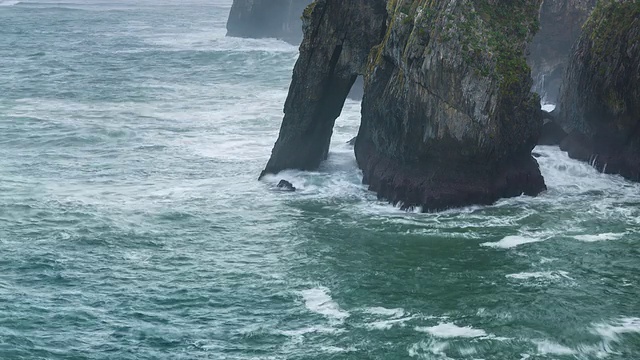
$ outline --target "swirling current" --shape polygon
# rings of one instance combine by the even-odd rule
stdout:
[[[277,135],[297,47],[272,39],[255,40],[224,37],[231,0],[0,1],[0,359],[640,359],[640,185],[599,173],[585,163],[573,161],[556,147],[535,148],[549,190],[539,196],[502,200],[492,206],[472,207],[432,214],[406,213],[379,200],[363,186],[348,140],[358,131],[360,102],[348,100],[336,126],[329,158],[317,172],[288,171],[257,182]],[[273,185],[284,177],[300,189],[294,193],[275,192]]]

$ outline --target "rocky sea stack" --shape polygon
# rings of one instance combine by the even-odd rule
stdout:
[[[228,36],[255,38],[277,38],[293,44],[299,44],[302,39],[301,22],[300,18],[303,10],[312,0],[234,0],[232,6],[227,24]]]
[[[362,111],[362,122],[355,146],[356,157],[364,175],[364,182],[381,196],[395,203],[431,210],[474,204],[489,204],[500,198],[524,194],[535,195],[546,188],[538,166],[531,153],[540,131],[541,117],[539,98],[530,91],[532,81],[525,57],[525,49],[537,29],[538,1],[405,1],[389,2],[389,25],[383,42],[373,50],[368,67]]]
[[[421,207],[426,211],[475,204],[489,204],[502,197],[537,194],[546,188],[537,163],[530,153],[539,135],[542,119],[538,96],[530,92],[532,81],[524,53],[537,28],[541,1],[519,0],[506,2],[491,0],[406,1],[362,0],[339,1],[319,0],[309,6],[304,13],[304,36],[285,107],[285,115],[278,140],[263,174],[291,168],[307,170],[314,169],[327,157],[333,125],[340,112],[349,89],[359,74],[365,77],[361,127],[355,145],[356,158],[364,176],[363,181],[381,197],[405,207]]]
[[[570,135],[562,141],[561,148],[569,153],[571,157],[590,162],[602,172],[620,174],[631,180],[640,181],[640,2],[604,0],[600,2],[587,22],[584,26],[584,32],[574,47],[561,93],[558,122]]]

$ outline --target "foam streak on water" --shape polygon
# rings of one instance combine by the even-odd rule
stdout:
[[[329,159],[315,172],[286,171],[257,182],[277,136],[297,47],[274,39],[251,40],[223,37],[231,0],[150,1],[27,0],[21,2],[3,1],[0,12],[0,305],[0,359],[407,359],[636,359],[640,353],[638,318],[640,186],[568,158],[558,147],[535,148],[549,190],[535,198],[525,196],[502,200],[491,206],[475,206],[432,214],[404,212],[379,200],[363,186],[351,146],[345,143],[359,131],[360,103],[348,99],[334,130]],[[289,180],[300,190],[289,194],[273,189],[280,179]]]

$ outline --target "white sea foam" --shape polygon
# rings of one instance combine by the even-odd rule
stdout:
[[[305,303],[306,308],[311,311],[322,315],[330,319],[335,320],[342,321],[350,316],[349,312],[342,310],[338,304],[331,298],[329,289],[322,287],[315,288],[301,291],[301,294]]]
[[[551,111],[555,110],[556,106],[555,104],[547,103],[543,104],[542,103],[541,109],[547,112],[551,112]]]
[[[477,349],[473,347],[469,346],[465,346],[467,347],[462,347],[458,348],[458,353],[459,351],[460,355],[466,356],[470,356],[475,354],[477,353]]]
[[[292,337],[297,337],[312,333],[336,334],[340,333],[345,332],[345,330],[336,328],[329,327],[315,326],[309,326],[311,327],[306,327],[298,329],[290,330],[281,330],[277,333],[287,336]]]
[[[341,129],[345,132],[334,134],[328,159],[322,163],[317,171],[309,171],[287,170],[281,172],[276,175],[267,175],[262,180],[273,187],[282,179],[290,181],[297,189],[294,196],[298,198],[312,199],[321,201],[338,202],[342,203],[346,200],[351,200],[363,205],[363,209],[368,207],[375,199],[375,194],[367,190],[366,186],[362,185],[362,177],[356,162],[352,147],[346,144],[346,141],[356,134],[358,123],[348,115],[339,119]],[[355,112],[359,105],[354,103],[344,105]],[[263,150],[266,154],[269,150]]]
[[[591,358],[605,358],[612,353],[616,353],[615,344],[623,341],[622,335],[629,334],[640,334],[640,318],[632,317],[621,317],[616,319],[608,321],[592,324],[590,332],[602,338],[602,341],[597,344],[579,344],[574,347],[569,347],[547,339],[543,340],[533,340],[532,342],[537,345],[537,350],[539,355],[574,356],[580,358],[586,357]]]
[[[523,231],[494,242],[483,242],[482,246],[504,249],[519,248],[531,243],[543,241],[566,234],[566,230],[576,225],[575,218],[562,219],[557,226],[548,227],[544,230],[522,228],[522,224],[539,215],[541,206],[552,211],[569,211],[573,208],[583,208],[587,196],[590,205],[585,214],[576,213],[577,218],[600,216],[622,218],[639,223],[638,213],[623,207],[610,205],[616,201],[640,196],[634,195],[640,188],[616,176],[600,174],[588,164],[571,159],[557,147],[545,146],[537,147],[534,151],[543,155],[538,160],[549,190],[535,198],[526,196],[501,200],[491,206],[476,206],[445,211],[433,214],[421,214],[417,211],[403,212],[384,201],[378,201],[373,193],[361,184],[362,175],[357,167],[352,147],[343,144],[356,134],[360,119],[360,103],[347,101],[342,114],[335,126],[328,160],[323,163],[317,172],[286,171],[273,178],[272,183],[284,178],[303,191],[296,192],[295,197],[303,196],[324,201],[338,202],[355,214],[364,215],[368,218],[377,217],[383,222],[407,225],[406,234],[477,239],[492,235],[491,228],[519,228]],[[602,201],[593,199],[592,191],[614,194],[613,199],[603,196]],[[518,211],[495,211],[501,208],[511,208],[517,205]],[[474,231],[478,227],[484,231]],[[577,231],[571,235],[581,234]]]
[[[633,198],[639,198],[633,191],[637,191],[640,185],[631,183],[616,175],[609,175],[600,173],[589,164],[569,158],[566,152],[561,151],[557,146],[538,146],[532,151],[540,155],[537,159],[546,184],[551,191],[557,195],[578,195],[585,192],[592,191],[606,191],[612,194],[617,194],[621,192],[628,193]]]
[[[603,234],[585,235],[578,235],[574,236],[574,238],[580,241],[587,242],[596,242],[601,241],[616,240],[621,238],[625,236],[627,234],[625,233],[601,233]]]
[[[620,335],[634,333],[640,333],[640,318],[632,317],[624,317],[607,322],[598,323],[593,325],[591,332],[602,337],[607,342],[616,342],[620,340]]]
[[[570,348],[560,344],[547,340],[535,341],[538,348],[538,353],[544,355],[573,355],[577,353],[576,350]]]
[[[475,329],[471,326],[461,327],[451,323],[441,323],[437,325],[430,327],[416,327],[415,330],[421,332],[425,332],[435,337],[442,338],[469,338],[486,337],[487,333],[481,329]]]
[[[339,353],[354,352],[358,350],[357,348],[352,346],[346,348],[334,346],[323,346],[320,348],[323,352],[332,353]]]
[[[171,33],[153,33],[153,36],[142,36],[147,43],[158,46],[162,46],[167,50],[174,50],[178,51],[185,50],[211,51],[232,53],[261,52],[268,54],[271,56],[284,53],[290,53],[292,57],[297,55],[298,49],[297,47],[280,40],[269,38],[257,39],[229,37],[225,36],[226,30],[222,29],[212,30],[208,29],[205,31],[185,33],[178,37]]]
[[[560,260],[556,258],[551,258],[541,257],[540,259],[540,263],[543,264],[554,262]]]
[[[416,318],[416,316],[410,315],[407,314],[403,308],[393,308],[393,309],[381,307],[369,307],[361,310],[364,313],[376,316],[377,317],[385,317],[382,319],[364,324],[364,327],[371,330],[387,330],[395,326],[405,326],[407,322]]]
[[[428,354],[437,355],[439,359],[449,359],[445,353],[449,346],[449,342],[438,341],[431,339],[427,341],[422,341],[415,343],[409,347],[408,352],[410,357],[418,357],[423,358],[424,353]]]
[[[21,3],[21,1],[11,0],[6,0],[4,1],[0,1],[0,6],[11,6],[16,5],[20,3]]]
[[[510,274],[506,275],[507,278],[510,278],[522,280],[533,279],[543,279],[554,280],[563,279],[575,280],[570,277],[568,272],[564,271],[546,271],[544,272],[526,272]]]
[[[512,248],[525,244],[539,242],[544,240],[540,238],[526,237],[518,235],[513,235],[511,236],[507,236],[497,242],[486,242],[479,245],[483,246],[497,248],[507,249]]]
[[[413,316],[407,316],[409,317],[397,318],[393,319],[376,321],[374,322],[365,324],[366,328],[374,330],[386,330],[390,329],[394,326],[398,325],[399,326],[405,326],[405,323],[416,318]]]
[[[583,344],[579,344],[574,347],[569,347],[548,339],[531,341],[537,346],[537,355],[541,355],[546,356],[550,355],[561,356],[569,356],[582,359],[585,358],[591,359],[592,358],[602,359],[607,357],[611,353],[615,352],[608,343],[601,343],[597,345]],[[521,354],[523,360],[531,358],[532,354]]]
[[[395,308],[391,309],[382,307],[369,307],[364,309],[363,308],[363,312],[368,313],[374,315],[378,315],[396,318],[398,318],[404,315],[405,314],[405,310],[401,308]]]

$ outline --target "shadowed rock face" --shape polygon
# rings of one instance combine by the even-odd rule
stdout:
[[[531,80],[523,52],[534,31],[539,1],[512,1],[508,2],[448,0],[435,2],[397,1],[389,6],[389,26],[384,40],[372,53],[365,79],[365,92],[362,109],[362,122],[355,146],[357,161],[363,172],[365,182],[382,197],[406,207],[420,206],[427,211],[474,204],[489,204],[502,197],[537,194],[546,188],[537,163],[530,155],[540,131],[542,116],[536,96],[530,92]]]
[[[534,91],[540,94],[547,102],[556,103],[564,74],[571,50],[571,48],[581,33],[581,28],[596,4],[596,0],[544,0],[540,10],[540,29],[534,37],[529,50],[528,62],[531,66],[534,83]]]
[[[310,0],[234,0],[232,6],[227,24],[228,36],[255,38],[277,38],[293,44],[299,44],[302,39],[302,33],[301,29],[302,23],[300,18],[304,8],[312,1]]]
[[[631,180],[640,181],[640,3],[634,0],[624,1],[615,1],[605,0],[600,2],[584,27],[584,32],[574,47],[561,93],[558,122],[570,135],[561,143],[561,148],[569,153],[570,157],[591,162],[598,170],[610,173],[618,173]]]
[[[294,68],[292,81],[284,108],[285,114],[278,139],[275,145],[270,159],[263,173],[276,173],[285,169],[315,170],[327,157],[335,119],[340,115],[345,99],[358,75],[362,74],[370,49],[381,40],[384,33],[386,13],[384,0],[319,0],[311,5],[304,13],[304,39],[300,47],[300,55]]]
[[[364,174],[363,181],[381,197],[408,207],[420,206],[426,211],[473,204],[489,204],[500,198],[524,194],[535,195],[546,188],[532,153],[542,122],[539,100],[530,90],[532,83],[524,52],[535,30],[540,1],[452,0],[441,1],[325,0],[314,3],[305,13],[305,35],[285,107],[285,115],[278,140],[263,175],[290,168],[314,170],[327,156],[333,125],[342,108],[343,102],[357,74],[364,74],[365,79],[361,126],[355,145],[356,158]]]

